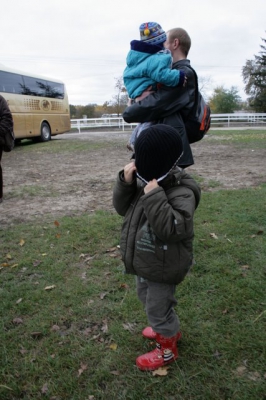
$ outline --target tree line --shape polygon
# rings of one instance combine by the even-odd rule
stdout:
[[[261,51],[251,60],[247,60],[245,65],[242,68],[242,74],[245,92],[248,96],[247,101],[242,101],[237,88],[233,86],[229,89],[222,86],[215,87],[212,94],[208,99],[212,113],[232,113],[238,110],[243,110],[251,112],[266,112],[266,39],[262,38],[263,44],[260,45]],[[128,102],[128,97],[123,82],[123,77],[115,78],[115,94],[111,100],[106,102],[100,106],[96,104],[89,104],[85,106],[78,106],[70,105],[70,112],[71,118],[81,119],[85,116],[88,118],[99,118],[104,114],[114,114],[121,115]],[[206,78],[199,78],[200,89],[203,93],[206,89],[206,85],[210,84],[210,79]]]

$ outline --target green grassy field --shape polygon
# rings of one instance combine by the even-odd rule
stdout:
[[[144,312],[136,296],[134,276],[124,275],[118,247],[122,219],[113,212],[101,211],[91,214],[72,217],[63,216],[51,222],[51,218],[43,216],[42,220],[18,224],[0,230],[0,296],[1,300],[0,361],[0,400],[37,399],[62,400],[147,400],[211,400],[215,399],[262,400],[266,398],[265,337],[266,298],[265,293],[265,268],[266,254],[265,237],[266,215],[265,211],[266,184],[242,190],[220,190],[213,192],[203,192],[201,203],[195,215],[195,265],[191,273],[177,289],[178,309],[183,336],[179,349],[179,359],[168,367],[166,376],[155,376],[150,372],[140,372],[135,365],[135,357],[151,349],[150,343],[142,338],[141,331],[147,323]],[[240,146],[264,146],[260,131],[249,139],[240,131],[230,133],[228,145],[233,142]]]

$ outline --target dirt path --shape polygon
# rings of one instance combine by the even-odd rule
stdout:
[[[62,135],[52,140],[83,140],[95,143],[111,141],[111,145],[89,153],[81,151],[77,157],[77,152],[68,158],[64,152],[55,153],[39,151],[36,143],[36,152],[23,152],[23,145],[10,153],[4,153],[2,164],[4,175],[4,200],[0,207],[0,226],[31,220],[39,220],[44,215],[50,214],[52,218],[58,218],[63,215],[77,215],[83,212],[90,213],[100,209],[112,210],[112,187],[117,173],[129,160],[130,154],[125,147],[129,134],[111,132],[91,133]],[[266,181],[266,170],[265,165],[266,153],[264,149],[252,149],[236,147],[230,145],[217,143],[212,139],[207,137],[203,140],[192,146],[195,160],[195,165],[187,170],[191,173],[201,177],[203,190],[234,189],[256,186]]]

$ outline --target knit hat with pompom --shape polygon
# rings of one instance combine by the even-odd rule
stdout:
[[[165,31],[162,29],[161,25],[155,22],[148,22],[141,24],[139,28],[140,32],[140,37],[141,41],[143,41],[149,44],[156,44],[156,45],[164,43],[167,39]]]

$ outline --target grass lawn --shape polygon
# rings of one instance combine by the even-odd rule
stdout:
[[[118,247],[122,219],[113,212],[100,211],[93,214],[59,218],[52,222],[50,218],[14,225],[0,230],[0,288],[1,310],[0,349],[0,400],[36,400],[40,399],[59,400],[165,400],[262,400],[266,398],[265,331],[266,308],[265,277],[266,247],[265,243],[266,213],[265,207],[266,184],[243,190],[223,190],[203,193],[201,203],[195,215],[195,265],[191,273],[177,289],[178,309],[183,336],[179,349],[179,359],[167,368],[166,376],[155,376],[150,372],[140,372],[135,365],[135,357],[151,349],[150,342],[142,338],[141,331],[147,323],[144,312],[136,296],[134,276],[124,275]],[[231,140],[241,141],[241,131]],[[247,136],[242,141],[242,145],[249,146]],[[252,146],[261,139],[252,137]]]

